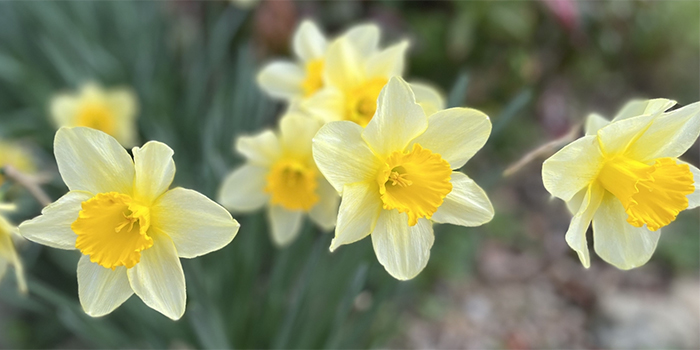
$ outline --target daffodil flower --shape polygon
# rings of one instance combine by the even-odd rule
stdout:
[[[377,99],[380,92],[392,76],[400,76],[404,70],[406,50],[409,46],[408,41],[404,40],[385,49],[381,50],[376,49],[368,50],[357,45],[347,38],[341,37],[333,42],[329,47],[326,57],[325,77],[326,86],[311,97],[301,103],[299,107],[326,122],[344,120],[352,121],[362,126],[366,126],[375,114],[377,107]],[[429,85],[412,82],[411,86],[418,104],[423,108],[426,115],[430,115],[444,108],[444,100],[439,92]]]
[[[26,281],[24,277],[23,266],[15,248],[14,239],[17,239],[16,229],[1,213],[14,210],[14,206],[9,204],[0,203],[0,281],[2,280],[7,270],[8,265],[14,265],[18,286],[21,292],[26,293],[27,289]]]
[[[225,209],[196,191],[180,188],[168,189],[175,174],[173,151],[165,144],[153,141],[132,149],[133,157],[112,137],[100,131],[82,127],[58,129],[54,142],[54,150],[60,174],[70,191],[55,202],[44,208],[41,215],[20,225],[20,234],[29,240],[58,249],[79,250],[82,255],[77,268],[79,298],[85,312],[95,317],[110,313],[135,293],[150,307],[175,320],[183,316],[186,301],[185,278],[179,258],[193,258],[220,249],[232,241],[240,226]]]
[[[239,137],[236,144],[236,150],[247,158],[247,162],[227,176],[223,183],[218,196],[219,202],[231,210],[242,212],[254,211],[266,205],[272,239],[277,246],[289,245],[299,234],[305,213],[322,229],[329,231],[335,226],[339,201],[339,196],[319,172],[314,162],[311,149],[312,139],[321,126],[320,122],[310,117],[294,113],[290,113],[281,118],[279,125],[279,135],[269,130],[254,136]]]
[[[52,120],[57,127],[69,127],[82,126],[100,130],[114,137],[125,147],[130,147],[136,144],[137,131],[136,122],[138,105],[136,97],[130,89],[120,88],[105,90],[93,83],[87,83],[81,87],[77,93],[63,93],[56,96],[52,99],[50,109]]]
[[[0,168],[9,165],[24,173],[30,173],[34,172],[36,168],[31,155],[27,150],[18,144],[11,142],[0,140]],[[4,176],[0,174],[0,185],[4,184]]]
[[[660,235],[660,229],[674,221],[680,211],[700,206],[700,169],[677,159],[693,144],[700,134],[700,102],[665,113],[676,101],[658,99],[629,102],[611,122],[594,113],[586,120],[586,135],[568,145],[544,162],[542,172],[544,186],[552,195],[566,201],[569,209],[574,215],[565,237],[570,247],[576,251],[583,265],[588,269],[590,262],[586,232],[592,221],[595,252],[605,261],[621,269],[630,269],[645,264],[654,252]]]
[[[365,128],[351,121],[331,122],[322,127],[313,140],[313,155],[320,170],[336,191],[342,195],[335,235],[330,248],[331,252],[342,245],[358,241],[370,234],[377,258],[390,274],[398,279],[405,280],[415,277],[427,264],[434,239],[432,222],[447,223],[465,226],[479,226],[491,220],[494,212],[486,193],[469,177],[452,169],[459,169],[484,145],[491,131],[491,123],[486,115],[474,109],[456,108],[439,111],[427,117],[408,84],[399,77],[392,77],[379,95],[377,111]]]

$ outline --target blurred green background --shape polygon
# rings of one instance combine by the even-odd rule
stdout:
[[[631,97],[666,97],[685,105],[700,100],[700,3],[693,1],[442,1],[438,2],[360,1],[262,1],[257,3],[176,1],[168,2],[0,2],[0,139],[19,141],[31,149],[40,171],[53,175],[44,188],[54,200],[67,190],[58,176],[51,149],[54,131],[47,114],[50,96],[92,79],[106,86],[130,86],[136,91],[141,108],[138,121],[140,141],[159,140],[173,147],[178,168],[174,183],[214,197],[223,176],[243,159],[231,150],[235,136],[274,126],[284,106],[263,95],[254,82],[256,69],[270,58],[290,56],[290,37],[301,18],[313,18],[331,35],[359,22],[374,21],[382,27],[383,44],[406,38],[412,40],[405,77],[432,82],[445,92],[449,106],[468,106],[485,111],[493,120],[493,133],[486,146],[462,169],[486,189],[497,211],[493,222],[481,227],[436,226],[436,241],[427,267],[414,281],[394,281],[376,261],[369,238],[329,254],[330,234],[320,232],[307,222],[300,238],[285,250],[272,247],[263,215],[235,215],[243,228],[227,248],[195,260],[183,260],[188,290],[187,312],[181,321],[172,322],[133,297],[108,317],[93,319],[81,312],[75,275],[78,254],[27,243],[19,247],[28,273],[30,295],[19,296],[11,272],[0,284],[0,348],[379,348],[575,348],[650,347],[696,348],[700,346],[699,211],[684,212],[664,232],[652,261],[640,268],[623,273],[592,255],[592,268],[585,270],[563,239],[570,217],[562,201],[551,200],[540,181],[541,158],[506,179],[501,172],[531,149],[565,134],[593,110],[610,118]],[[0,190],[6,201],[17,202],[21,210],[11,217],[15,223],[36,216],[42,208],[20,187],[7,182]],[[700,154],[696,144],[683,159],[697,165]]]

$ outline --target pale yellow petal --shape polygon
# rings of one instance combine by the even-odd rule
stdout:
[[[568,145],[543,162],[542,171],[542,177],[545,188],[554,196],[562,199],[567,202],[578,192],[592,182],[597,176],[598,172],[603,160],[602,154],[600,152],[596,136],[584,136]]]
[[[433,114],[444,109],[445,109],[445,101],[443,96],[438,89],[428,84],[414,82],[410,83],[411,88],[415,95],[416,101],[423,109],[425,115],[429,117]]]
[[[651,231],[644,227],[634,227],[626,221],[628,216],[619,200],[607,191],[593,219],[593,235],[595,251],[602,259],[622,270],[627,270],[644,265],[651,257],[657,245],[661,230]]]
[[[604,190],[598,185],[592,184],[585,190],[585,194],[583,200],[573,218],[565,235],[566,243],[577,253],[580,260],[585,268],[590,268],[590,258],[586,236],[586,233],[595,213],[599,206],[604,194]]]
[[[612,155],[621,154],[627,150],[629,146],[642,136],[644,132],[648,129],[655,117],[651,115],[644,115],[613,122],[597,131],[597,135],[600,145],[605,153]]]
[[[54,248],[70,250],[75,249],[75,244],[77,236],[71,229],[71,224],[76,220],[81,209],[81,203],[88,200],[94,196],[91,193],[79,191],[70,191],[55,202],[50,204],[43,209],[41,215],[31,220],[23,222],[19,227],[20,234],[25,238],[31,241]]]
[[[132,90],[124,88],[110,90],[105,96],[106,101],[115,118],[115,137],[123,146],[130,147],[136,144],[137,131],[136,118],[138,111],[138,101],[136,96]]]
[[[75,126],[76,124],[77,109],[79,104],[78,98],[74,96],[66,94],[60,94],[51,99],[50,106],[51,119],[56,127],[71,126]]]
[[[270,226],[270,232],[274,243],[279,247],[284,247],[292,243],[300,233],[303,222],[304,213],[301,211],[291,211],[277,205],[273,205],[268,208],[267,214]]]
[[[335,227],[337,219],[339,205],[340,203],[340,197],[337,192],[323,177],[318,180],[318,186],[316,192],[319,197],[319,202],[310,210],[309,215],[312,220],[325,231],[330,231]]]
[[[356,25],[352,27],[344,34],[342,36],[356,48],[358,52],[368,55],[376,51],[378,48],[380,37],[380,28],[375,24],[369,23],[367,24]]]
[[[586,119],[584,127],[585,133],[587,135],[597,135],[597,131],[606,126],[610,123],[607,119],[600,115],[596,113],[591,113]]]
[[[83,127],[64,128],[57,131],[54,141],[54,151],[59,171],[65,183],[71,191],[86,191],[92,193],[116,192],[128,194],[132,193],[134,174],[134,164],[131,157],[118,141],[107,134],[97,130]]]
[[[392,77],[379,95],[376,113],[363,132],[362,137],[379,157],[385,158],[395,151],[403,151],[412,140],[424,132],[428,126],[428,119],[422,109],[415,101],[415,97],[408,84],[399,77]]]
[[[14,267],[18,288],[21,292],[26,293],[27,291],[27,286],[25,278],[23,265],[17,252],[12,237],[14,229],[4,218],[0,216],[0,282],[5,272],[6,266],[11,263]]]
[[[272,97],[287,100],[302,96],[304,92],[302,88],[302,83],[306,76],[304,69],[297,64],[287,61],[273,61],[264,66],[258,74],[257,78],[258,86]]]
[[[690,170],[693,174],[694,180],[695,191],[691,194],[687,196],[689,203],[687,209],[692,209],[700,206],[700,169],[699,169],[693,165],[683,161],[679,161],[679,163],[686,164],[688,165]]]
[[[382,202],[379,195],[378,184],[370,182],[362,182],[346,185],[344,188],[338,215],[338,219],[334,238],[331,243],[330,250],[333,251],[342,245],[353,243],[362,239],[371,233],[374,229],[382,208]]]
[[[420,218],[415,226],[409,226],[407,217],[405,213],[400,213],[396,210],[383,210],[371,235],[375,253],[379,261],[390,275],[399,280],[410,280],[423,270],[429,261],[430,251],[434,241],[434,236],[431,221]]]
[[[345,94],[340,90],[333,87],[327,87],[320,90],[310,97],[303,100],[300,104],[302,109],[317,119],[324,123],[343,120],[345,111]]]
[[[184,273],[173,242],[166,234],[155,234],[151,236],[154,242],[152,247],[142,252],[140,262],[132,268],[127,270],[128,280],[133,290],[143,301],[149,307],[174,320],[180,319],[184,313],[186,301],[186,289]]]
[[[127,269],[122,266],[116,267],[115,270],[103,267],[95,263],[91,262],[89,256],[83,255],[78,263],[77,270],[78,289],[80,302],[85,313],[93,317],[98,317],[106,315],[110,313],[126,301],[134,293],[129,283],[127,275]]]
[[[479,226],[491,221],[494,215],[494,209],[487,195],[482,188],[466,175],[460,172],[453,172],[451,182],[453,186],[452,190],[445,198],[443,203],[432,216],[432,220],[439,223],[447,223],[470,227]]]
[[[478,151],[484,146],[491,133],[491,123],[487,115],[477,110],[468,108],[453,108],[437,112],[428,118],[428,127],[425,132],[413,140],[409,145],[410,148],[414,143],[418,143],[424,148],[438,154],[444,159],[449,162],[452,169],[460,168]]]
[[[167,234],[172,240],[177,251],[178,256],[184,258],[194,258],[221,249],[231,242],[236,235],[240,226],[238,222],[232,218],[229,212],[221,206],[200,193],[196,191],[182,188],[174,188],[160,197],[151,209],[151,228]]]
[[[266,178],[270,170],[268,168],[247,164],[238,168],[225,177],[222,183],[217,199],[222,205],[231,210],[241,212],[247,212],[257,210],[267,203],[269,199],[269,195],[264,190],[267,184]]]
[[[630,158],[644,162],[652,162],[654,159],[668,157],[676,158],[680,156],[684,153],[693,145],[700,135],[700,101],[679,109],[669,112],[655,118],[646,131],[630,145],[626,153]]]
[[[293,37],[292,43],[295,54],[304,61],[309,61],[323,57],[327,46],[327,40],[314,22],[309,20],[304,20],[297,29]]]
[[[324,72],[326,80],[330,85],[342,90],[353,88],[360,85],[366,79],[366,75],[364,71],[364,61],[361,54],[355,46],[345,38],[341,37],[330,44],[326,56],[324,68]]]
[[[321,172],[339,194],[345,185],[363,181],[373,181],[381,164],[380,160],[374,155],[365,141],[361,137],[363,130],[358,124],[348,121],[339,121],[326,124],[319,130],[313,140],[313,156],[318,167]]]
[[[669,108],[676,104],[676,101],[660,98],[659,99],[645,100],[640,100],[638,99],[627,102],[615,116],[612,121],[617,121],[639,116],[642,115],[656,115],[665,111]]]
[[[303,159],[312,156],[312,139],[321,126],[319,121],[309,116],[298,113],[289,113],[282,117],[279,122],[280,134],[280,140],[283,151],[285,154],[297,157]]]
[[[235,149],[241,154],[246,157],[251,164],[263,166],[270,166],[281,156],[281,149],[279,141],[274,132],[270,130],[266,130],[256,135],[250,136],[242,136],[237,139]]]
[[[388,78],[394,76],[399,76],[403,74],[406,52],[409,46],[409,42],[405,40],[378,52],[369,57],[366,63],[366,73],[368,77],[383,77]]]
[[[168,189],[175,175],[175,164],[172,157],[174,153],[172,149],[163,143],[155,141],[149,141],[141,148],[135,147],[131,150],[134,157],[135,172],[134,185],[134,197],[143,203],[150,204]]]

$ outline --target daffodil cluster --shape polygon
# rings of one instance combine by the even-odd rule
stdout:
[[[544,185],[552,195],[566,201],[569,209],[574,216],[565,237],[570,247],[577,252],[583,266],[590,267],[590,260],[586,232],[592,221],[594,250],[603,260],[621,269],[631,269],[645,264],[653,254],[660,236],[660,229],[675,220],[680,211],[700,206],[700,170],[678,158],[692,146],[700,133],[700,102],[667,112],[677,102],[664,99],[631,101],[610,121],[597,114],[590,115],[586,122],[586,135],[565,147],[544,162],[542,172]]]

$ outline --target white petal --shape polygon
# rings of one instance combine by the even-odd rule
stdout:
[[[411,88],[415,95],[416,101],[422,108],[426,116],[430,117],[433,114],[444,109],[445,109],[445,101],[443,96],[438,89],[428,84],[414,82],[410,83]]]
[[[688,150],[696,141],[700,135],[700,102],[695,103],[673,111],[664,114],[655,118],[646,131],[636,140],[630,146],[626,153],[630,158],[642,161],[652,161],[657,158],[670,157],[675,158],[680,156]]]
[[[174,153],[172,149],[163,143],[155,141],[149,141],[142,148],[134,147],[132,151],[134,158],[135,171],[134,186],[134,194],[136,199],[144,203],[151,203],[168,189],[175,175],[175,164],[172,157]]]
[[[428,125],[428,120],[422,109],[415,101],[415,97],[408,84],[399,77],[392,77],[379,95],[376,113],[363,132],[362,137],[369,145],[372,150],[380,157],[385,158],[395,151],[403,151],[412,140],[425,131]]]
[[[687,196],[689,202],[688,209],[692,209],[700,206],[700,169],[691,164],[681,161],[678,163],[687,164],[690,170],[693,174],[694,180],[695,191],[691,194]]]
[[[305,99],[300,103],[303,110],[324,123],[343,120],[345,111],[345,94],[340,90],[333,87],[325,87],[310,97]]]
[[[177,250],[177,255],[184,258],[192,258],[218,250],[230,243],[237,233],[240,226],[237,221],[233,219],[228,211],[199,192],[181,188],[176,188],[167,192],[159,198],[151,209],[151,227],[168,235],[172,240]]]
[[[433,215],[431,220],[441,223],[447,223],[470,227],[479,226],[491,221],[494,215],[494,209],[487,195],[484,190],[465,174],[458,172],[453,172],[451,182],[453,186],[452,190],[446,197],[443,203]]]
[[[335,232],[335,237],[331,243],[330,250],[333,251],[342,245],[353,243],[362,239],[371,233],[374,229],[382,208],[382,204],[379,193],[378,184],[371,182],[359,182],[361,183],[349,184],[344,187],[340,206],[338,214],[338,220]]]
[[[357,51],[368,55],[376,51],[378,48],[380,37],[380,29],[377,25],[369,23],[371,24],[364,24],[353,26],[342,36],[351,44],[356,47]]]
[[[280,99],[291,99],[297,97],[302,96],[304,92],[301,85],[307,75],[304,68],[294,63],[287,61],[273,61],[264,66],[260,71],[257,77],[257,81],[260,87],[271,96]]]
[[[648,128],[655,117],[650,115],[643,115],[636,117],[630,118],[619,121],[613,122],[606,126],[600,129],[597,133],[600,145],[605,153],[610,154],[620,154],[626,150],[628,146],[641,136]]]
[[[50,105],[51,117],[56,127],[73,126],[76,124],[76,120],[78,104],[79,103],[77,98],[73,96],[65,94],[61,94],[52,99]]]
[[[566,241],[571,248],[576,251],[582,264],[586,268],[590,268],[590,259],[587,241],[586,237],[586,233],[595,213],[598,208],[603,197],[604,191],[600,186],[594,185],[590,185],[586,191],[583,200],[576,213],[573,217],[565,236]]]
[[[141,252],[141,260],[132,268],[127,270],[129,282],[134,292],[151,308],[174,320],[180,319],[184,313],[186,301],[186,291],[185,278],[177,252],[172,240],[166,234],[152,234],[154,242],[152,247]]]
[[[585,135],[597,135],[597,131],[606,126],[611,122],[606,119],[600,115],[595,113],[591,113],[586,119],[584,128],[585,132]]]
[[[339,194],[345,185],[363,181],[373,181],[381,164],[379,159],[375,156],[361,136],[363,131],[362,127],[355,123],[348,121],[339,121],[326,124],[319,130],[313,140],[313,156],[318,167],[321,172]]]
[[[70,250],[76,249],[75,244],[77,236],[71,229],[72,223],[77,220],[81,207],[81,203],[90,199],[93,195],[87,192],[77,191],[70,191],[55,202],[50,204],[43,209],[41,215],[31,220],[23,222],[19,227],[20,234],[25,238],[31,241],[54,248]]]
[[[303,211],[291,211],[276,205],[273,205],[268,208],[268,218],[270,225],[270,229],[273,241],[278,247],[283,247],[289,245],[300,233],[303,221]]]
[[[100,266],[96,263],[91,262],[89,256],[82,255],[77,267],[77,274],[79,293],[79,299],[85,313],[93,317],[98,317],[106,315],[110,313],[126,301],[133,293],[133,291],[128,280],[126,268],[121,265],[114,270]]]
[[[54,141],[54,151],[59,171],[65,183],[71,191],[86,191],[92,193],[117,192],[131,194],[133,186],[134,166],[132,159],[124,148],[112,137],[107,134],[97,130],[83,127],[62,128],[57,131]]]
[[[341,37],[330,44],[326,56],[324,72],[326,80],[330,85],[342,90],[347,89],[354,88],[360,85],[366,77],[363,64],[365,61],[356,47],[345,38]]]
[[[268,168],[254,165],[246,164],[233,171],[223,180],[218,196],[218,201],[228,209],[241,212],[253,211],[258,209],[268,202],[269,196],[264,190],[267,184],[266,178],[269,172]]]
[[[292,43],[294,51],[303,61],[308,61],[320,58],[324,55],[327,46],[327,42],[323,34],[314,22],[309,20],[304,20],[300,25],[296,31],[293,38]]]
[[[242,136],[237,139],[235,148],[238,152],[246,157],[250,163],[258,165],[267,166],[272,165],[281,155],[280,143],[275,133],[270,130],[266,130],[252,136]]]
[[[388,78],[394,76],[399,76],[403,74],[406,51],[408,49],[409,45],[408,41],[403,41],[374,54],[369,58],[366,64],[366,73],[368,77],[384,77]]]
[[[442,158],[449,162],[452,169],[460,168],[479,150],[484,146],[491,132],[491,123],[487,115],[477,110],[468,108],[453,108],[437,112],[428,118],[428,127],[425,132],[413,140],[408,146],[417,143],[434,153],[440,154]]]
[[[400,280],[408,280],[413,278],[424,269],[428,262],[430,255],[430,250],[434,241],[434,237],[432,225],[429,220],[419,219],[415,226],[409,226],[406,213],[400,213],[396,210],[383,210],[371,235],[375,253],[379,261],[392,276]]]
[[[309,213],[310,218],[325,231],[330,231],[335,227],[337,219],[340,197],[336,191],[323,177],[318,180],[318,186],[316,192],[319,197],[319,202],[313,206]]]
[[[644,100],[632,100],[626,103],[616,115],[613,119],[613,121],[617,121],[639,116],[642,115],[655,115],[661,113],[676,104],[676,101],[659,98],[660,99]]]
[[[619,200],[607,191],[593,219],[593,235],[595,251],[602,259],[620,269],[626,270],[644,265],[651,257],[657,245],[661,230],[651,231],[644,227],[634,227],[626,221],[628,216]]]
[[[279,123],[280,131],[280,141],[285,154],[295,156],[301,158],[311,157],[312,139],[321,126],[319,121],[309,116],[298,113],[288,113],[280,119]]]
[[[545,188],[554,196],[562,199],[567,202],[578,192],[585,187],[596,178],[603,160],[598,144],[597,136],[585,136],[566,146],[545,161],[542,167],[542,177]]]

